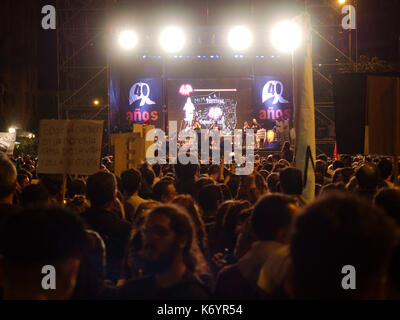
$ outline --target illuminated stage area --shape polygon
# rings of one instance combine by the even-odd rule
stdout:
[[[269,142],[288,140],[288,134],[285,140],[277,131],[279,126],[277,120],[281,117],[288,127],[293,128],[291,123],[293,112],[291,61],[287,55],[281,56],[274,52],[268,55],[249,56],[245,55],[217,55],[167,56],[137,55],[118,57],[112,61],[110,85],[111,109],[111,127],[114,132],[130,132],[134,123],[149,124],[166,131],[169,121],[177,121],[179,131],[189,128],[200,129],[219,129],[222,135],[230,135],[234,129],[243,129],[246,121],[251,129],[255,118],[258,124],[255,133],[260,129],[266,141],[267,131],[273,131],[273,139]],[[278,149],[276,144],[266,144],[262,148]]]

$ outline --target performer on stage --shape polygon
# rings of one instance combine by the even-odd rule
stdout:
[[[243,127],[243,134],[246,134],[247,129],[250,129],[250,127],[247,121],[245,121]]]
[[[253,121],[253,123],[251,129],[254,129],[255,134],[260,128],[261,130],[261,125],[259,125],[256,119],[251,120]]]
[[[281,142],[289,141],[289,124],[287,120],[285,120],[282,116],[278,118],[277,118],[275,124],[276,122],[277,140]]]
[[[199,117],[196,117],[193,123],[192,128],[193,130],[197,131],[201,131],[202,127],[200,122],[199,121]]]
[[[184,119],[189,126],[192,123],[195,109],[194,105],[192,102],[190,97],[188,97],[187,101],[183,109],[185,112],[185,119]]]
[[[218,122],[216,119],[210,127],[209,130],[214,130],[212,129],[220,130],[220,128],[218,124]]]

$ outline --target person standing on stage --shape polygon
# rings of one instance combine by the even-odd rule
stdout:
[[[246,133],[247,129],[250,129],[250,127],[247,121],[245,121],[243,127],[243,133]]]
[[[278,141],[284,142],[285,141],[289,141],[290,137],[289,124],[290,123],[281,116],[280,117],[276,119],[276,128],[278,139]]]
[[[193,119],[195,108],[194,104],[192,102],[190,97],[188,97],[187,101],[183,109],[185,112],[185,120],[189,125],[193,120]]]
[[[261,129],[261,125],[259,125],[256,119],[253,119],[253,123],[251,129],[254,129],[255,134],[257,131],[257,130]]]
[[[195,130],[197,132],[201,131],[201,123],[199,121],[199,117],[196,117],[193,123],[193,127],[192,125],[193,130]]]

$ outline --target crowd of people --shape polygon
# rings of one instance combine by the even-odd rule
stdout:
[[[0,160],[0,290],[2,299],[145,300],[202,300],[213,299],[236,300],[291,299],[396,299],[400,297],[400,248],[397,240],[400,223],[400,190],[393,185],[393,158],[374,156],[341,156],[339,161],[322,154],[318,156],[315,167],[315,200],[309,201],[303,198],[303,173],[293,166],[293,153],[287,144],[282,151],[265,157],[255,156],[255,172],[246,176],[237,176],[235,165],[154,164],[144,163],[138,168],[126,170],[119,175],[114,174],[113,156],[103,157],[98,173],[88,176],[42,175],[36,173],[36,158],[28,156],[16,158],[1,155]],[[55,290],[44,290],[42,267],[53,265],[57,273]],[[353,266],[356,273],[356,288],[343,288],[343,266]]]

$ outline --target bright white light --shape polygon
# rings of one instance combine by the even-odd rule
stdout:
[[[228,42],[231,47],[236,51],[241,51],[245,50],[249,48],[252,42],[252,34],[250,30],[246,27],[242,26],[239,26],[234,28],[229,32],[228,37]]]
[[[119,43],[122,48],[126,50],[130,50],[134,48],[137,44],[138,40],[137,34],[135,32],[127,30],[120,33],[119,39]]]
[[[346,1],[347,0],[338,0],[339,4],[344,4]]]
[[[271,34],[271,40],[274,47],[278,50],[284,52],[289,53],[295,50],[300,44],[302,40],[302,32],[299,26],[294,23],[290,21],[286,21],[280,23],[273,28]]]
[[[12,127],[10,127],[8,131],[10,131],[8,132],[12,134],[16,132],[16,129]]]
[[[184,47],[185,41],[185,35],[182,29],[181,29],[177,27],[168,27],[161,33],[160,40],[161,45],[164,50],[169,53],[174,53],[178,52]]]

